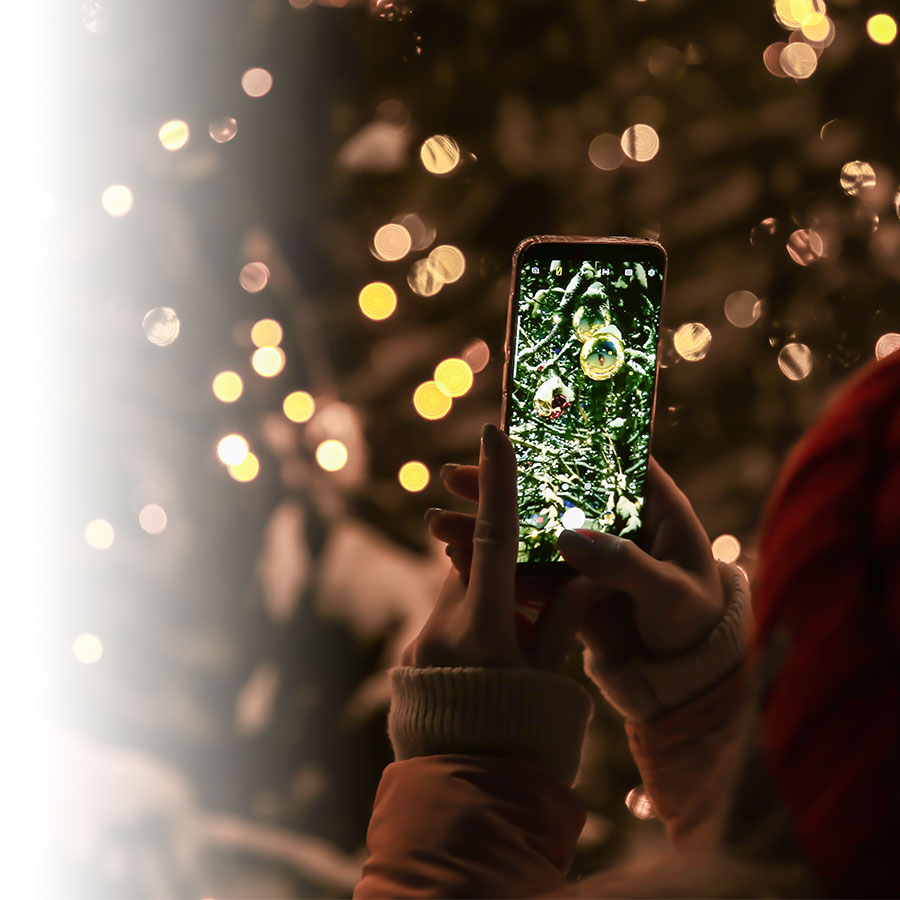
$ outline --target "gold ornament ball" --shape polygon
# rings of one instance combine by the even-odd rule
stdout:
[[[609,379],[621,368],[625,360],[625,350],[621,339],[609,331],[607,331],[597,336],[590,338],[583,344],[580,356],[580,360],[583,372],[590,379],[599,381]]]
[[[573,328],[578,339],[583,342],[598,335],[610,325],[610,319],[608,313],[603,309],[597,309],[581,306],[575,312],[573,318]]]

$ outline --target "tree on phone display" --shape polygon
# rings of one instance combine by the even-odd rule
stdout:
[[[520,276],[515,379],[510,391],[510,436],[517,451],[520,518],[519,561],[543,562],[558,559],[554,541],[561,529],[583,527],[627,536],[639,529],[644,476],[647,462],[655,364],[657,307],[649,297],[648,274],[642,263],[553,262],[549,268],[526,266]]]

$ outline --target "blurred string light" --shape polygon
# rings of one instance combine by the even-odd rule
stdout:
[[[412,251],[420,251],[426,249],[435,240],[436,232],[434,227],[425,223],[419,216],[413,213],[407,213],[398,217],[395,222],[403,227],[410,236]]]
[[[751,229],[750,238],[751,245],[755,247],[762,247],[768,245],[774,238],[778,229],[778,224],[777,220],[771,217],[766,217]]]
[[[372,254],[381,261],[397,261],[406,256],[412,248],[412,240],[410,234],[404,226],[398,223],[390,223],[382,226],[377,230],[373,238],[371,250]]]
[[[101,203],[104,210],[110,215],[114,217],[122,217],[128,214],[132,210],[134,202],[133,194],[130,188],[125,185],[119,184],[115,184],[106,188],[103,192],[101,198]]]
[[[813,363],[811,350],[807,345],[797,342],[793,342],[785,345],[779,352],[777,359],[779,368],[785,376],[791,380],[797,381],[805,379],[811,372]]]
[[[142,329],[147,340],[157,346],[163,347],[171,345],[179,337],[181,322],[174,309],[167,307],[151,309],[146,313],[142,321]]]
[[[238,373],[231,371],[224,371],[217,374],[213,380],[212,385],[212,389],[215,397],[222,402],[227,403],[232,403],[239,399],[243,392],[243,381]]]
[[[361,290],[358,297],[359,307],[363,314],[370,319],[378,321],[388,318],[397,309],[397,294],[391,286],[383,282],[373,282],[364,286]]]
[[[252,343],[258,348],[267,347],[276,347],[281,343],[283,336],[283,330],[281,325],[275,319],[263,319],[258,321],[252,326],[250,335]]]
[[[648,820],[656,818],[656,811],[652,800],[643,785],[641,785],[629,791],[625,799],[625,803],[626,807],[635,818],[642,820]]]
[[[465,272],[466,263],[464,255],[460,249],[452,245],[441,245],[431,250],[426,261],[427,266],[436,279],[440,280],[442,284],[453,283],[459,280]]]
[[[270,72],[264,68],[257,67],[246,70],[241,77],[241,86],[243,90],[249,97],[258,98],[267,94],[271,89],[273,85],[273,78]]]
[[[891,354],[900,350],[900,334],[891,332],[881,335],[878,339],[875,346],[875,357],[880,360]]]
[[[113,527],[110,522],[102,518],[93,520],[86,526],[84,533],[85,539],[89,546],[96,550],[105,550],[110,548],[114,542],[115,534]]]
[[[250,293],[256,293],[262,291],[268,283],[270,276],[270,272],[265,263],[258,261],[246,263],[242,268],[239,275],[239,282],[242,288]]]
[[[779,57],[779,61],[782,69],[788,76],[798,79],[805,79],[810,77],[816,70],[818,63],[818,57],[814,48],[802,41],[788,43],[782,50]]]
[[[824,243],[820,235],[812,229],[799,229],[792,232],[786,245],[786,250],[793,261],[799,265],[806,266],[822,257],[824,252]]]
[[[658,135],[654,128],[647,124],[635,124],[626,129],[623,133],[621,139],[621,148],[625,155],[636,162],[646,162],[655,157],[659,149],[660,143]]]
[[[763,55],[763,61],[766,68],[769,72],[777,77],[789,77],[781,65],[781,55],[783,51],[788,45],[786,42],[774,42],[765,48]]]
[[[754,324],[761,314],[761,301],[754,293],[744,290],[740,290],[729,293],[724,304],[724,312],[727,319],[734,327],[746,328]]]
[[[855,160],[846,163],[841,169],[840,182],[843,191],[850,196],[857,196],[864,190],[873,189],[876,185],[876,175],[873,167],[867,161]]]
[[[468,364],[473,373],[478,373],[484,370],[490,361],[490,351],[486,342],[481,339],[476,339],[466,346],[461,355],[462,359]]]
[[[90,633],[81,634],[73,640],[72,650],[76,660],[80,663],[88,665],[98,663],[103,655],[103,643],[97,635]]]
[[[436,367],[434,373],[434,382],[446,393],[452,398],[461,397],[471,389],[474,379],[472,368],[461,358],[449,358],[440,362]]]
[[[225,143],[231,141],[236,135],[238,131],[238,124],[236,119],[232,116],[223,116],[210,122],[208,131],[211,139],[217,143]]]
[[[448,414],[452,406],[452,397],[435,381],[431,380],[422,383],[415,390],[413,396],[413,404],[416,412],[425,419],[434,420],[442,418]]]
[[[164,149],[171,151],[176,151],[184,147],[189,142],[190,131],[187,122],[178,119],[174,119],[166,122],[161,126],[158,132],[158,138]]]
[[[896,38],[898,29],[896,22],[892,16],[884,13],[880,13],[870,17],[867,22],[866,29],[869,38],[874,42],[881,45],[887,45],[892,43]]]
[[[610,133],[603,133],[594,137],[588,148],[588,155],[591,162],[596,168],[605,171],[611,171],[620,167],[625,159],[620,136]]]
[[[163,507],[155,503],[151,503],[144,506],[140,511],[138,517],[139,523],[142,529],[149,534],[154,535],[160,534],[167,528],[167,516]]]
[[[228,473],[233,480],[240,482],[248,482],[254,480],[259,473],[260,469],[259,461],[255,454],[248,452],[244,459],[240,463],[226,466]]]
[[[741,545],[738,539],[734,535],[728,534],[724,534],[717,537],[712,543],[712,552],[715,559],[725,563],[735,563],[741,554]]]
[[[443,282],[437,275],[434,269],[429,267],[427,259],[419,259],[412,263],[407,275],[407,282],[411,290],[418,295],[424,297],[430,297],[436,295],[443,286]]]
[[[340,441],[336,439],[327,439],[318,445],[315,452],[316,461],[321,468],[327,471],[337,471],[344,467],[348,460],[348,452],[346,446]]]
[[[286,396],[283,402],[283,410],[286,417],[290,420],[297,423],[303,423],[309,420],[315,412],[316,405],[314,399],[311,394],[303,390],[299,390],[291,393]]]
[[[836,32],[833,21],[827,15],[823,15],[820,20],[808,22],[801,26],[800,30],[804,39],[817,49],[822,49],[826,48],[832,44],[834,40]]]
[[[804,24],[809,24],[820,20],[826,13],[826,4],[820,0],[775,0],[773,11],[774,17],[782,27],[792,31],[800,30]]]
[[[458,166],[460,159],[460,148],[454,139],[448,135],[438,134],[430,137],[423,142],[420,149],[420,156],[422,163],[428,172],[440,175],[447,174]]]
[[[274,346],[261,346],[253,354],[251,361],[252,367],[259,375],[269,378],[277,376],[283,369],[286,362],[286,358],[284,352],[280,347]]]
[[[413,460],[402,465],[398,472],[398,479],[401,486],[406,490],[412,492],[418,492],[423,490],[428,484],[430,480],[430,474],[427,467],[422,462]]]
[[[675,331],[673,339],[674,346],[679,356],[688,361],[699,361],[705,358],[708,353],[711,342],[711,333],[705,325],[699,322],[689,322],[682,325]]]
[[[231,466],[238,465],[244,461],[249,453],[249,445],[245,437],[239,434],[233,433],[223,437],[218,443],[217,448],[217,454],[220,461],[226,465]]]

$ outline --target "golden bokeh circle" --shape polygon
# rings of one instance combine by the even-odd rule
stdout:
[[[246,439],[241,434],[232,433],[221,438],[217,445],[217,456],[223,464],[230,466],[238,465],[245,460],[249,452],[249,445]]]
[[[452,245],[439,245],[430,251],[427,258],[427,266],[437,280],[442,283],[452,283],[458,281],[465,271],[466,264],[464,255],[460,249]]]
[[[346,465],[348,458],[348,452],[346,447],[341,441],[334,439],[329,439],[320,443],[315,452],[316,460],[319,466],[327,471],[337,471]]]
[[[108,187],[103,191],[101,198],[101,203],[103,208],[110,216],[117,217],[122,217],[128,214],[132,210],[134,202],[133,194],[131,190],[128,186],[120,184],[116,184]]]
[[[90,547],[97,550],[105,550],[112,546],[115,538],[115,533],[112,524],[104,519],[95,519],[88,523],[84,532],[85,539]]]
[[[410,233],[401,223],[388,223],[378,228],[373,238],[372,250],[374,255],[382,261],[396,261],[401,259],[409,253],[412,247],[412,241]]]
[[[184,147],[188,142],[190,135],[190,130],[187,122],[178,119],[174,119],[166,122],[161,126],[158,132],[158,138],[163,147],[169,151],[176,151]]]
[[[646,162],[655,157],[659,149],[660,143],[656,130],[648,124],[635,124],[626,129],[621,138],[621,147],[626,156],[637,162]]]
[[[284,352],[280,347],[274,346],[264,346],[257,349],[252,356],[251,363],[254,370],[261,376],[270,378],[278,375],[283,369],[285,365],[286,359]]]
[[[410,492],[418,492],[423,490],[428,484],[430,480],[430,474],[427,467],[420,461],[413,460],[402,465],[398,472],[398,478],[399,482],[404,489]]]
[[[383,282],[373,282],[364,286],[359,293],[358,300],[360,309],[367,318],[377,321],[384,320],[394,313],[397,307],[397,294],[391,286]]]
[[[687,361],[699,361],[705,358],[709,351],[711,343],[711,331],[701,322],[688,322],[680,326],[674,333],[673,342],[675,348],[679,355]]]
[[[452,137],[442,134],[430,136],[422,145],[420,151],[420,158],[426,170],[433,174],[443,175],[452,171],[460,163],[460,150],[458,145]]]
[[[436,420],[448,415],[452,406],[452,399],[449,394],[440,387],[436,381],[425,381],[417,387],[413,395],[413,404],[417,413],[424,418],[430,420]]]
[[[882,13],[871,16],[868,20],[866,26],[866,30],[869,37],[872,41],[881,45],[887,45],[892,43],[896,38],[898,29],[897,24],[893,17],[885,13]]]
[[[461,358],[449,358],[440,362],[436,367],[434,373],[434,382],[452,398],[461,397],[471,389],[474,381],[474,377],[471,367]]]
[[[307,391],[297,390],[287,395],[283,402],[283,410],[286,417],[290,420],[297,423],[303,423],[309,420],[313,416],[316,406],[314,398]]]
[[[239,374],[233,371],[224,371],[217,374],[213,380],[212,385],[212,389],[215,397],[222,402],[227,403],[232,403],[239,399],[243,392],[243,381]]]
[[[258,348],[267,347],[276,347],[281,343],[283,336],[283,330],[281,325],[275,319],[263,319],[258,321],[252,326],[250,335],[252,343]]]
[[[728,534],[724,534],[717,537],[712,543],[712,552],[715,559],[725,563],[735,563],[741,554],[741,546],[740,542],[734,535]]]
[[[260,469],[259,461],[257,456],[250,451],[240,463],[228,466],[227,470],[232,479],[239,482],[249,482],[255,479],[259,473]]]

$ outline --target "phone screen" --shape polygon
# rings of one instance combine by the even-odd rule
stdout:
[[[654,242],[536,241],[523,243],[516,255],[508,338],[508,360],[504,399],[504,426],[517,453],[520,528],[518,563],[543,565],[562,561],[554,545],[561,530],[583,528],[635,537],[641,523],[655,397],[658,331],[666,261],[664,248]]]

